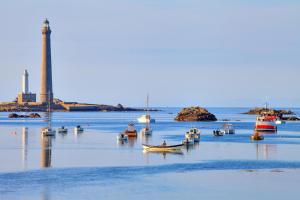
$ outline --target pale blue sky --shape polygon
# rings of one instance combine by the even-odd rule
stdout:
[[[1,87],[0,101],[8,101],[14,98],[21,89],[21,76],[24,69],[28,69],[30,76],[30,90],[39,94],[41,53],[41,23],[46,16],[49,20],[52,31],[52,55],[54,92],[55,96],[63,100],[111,104],[121,103],[128,106],[144,106],[146,92],[150,93],[152,106],[185,106],[190,105],[213,106],[260,106],[267,96],[272,106],[300,106],[299,76],[300,72],[300,1],[259,0],[209,0],[205,1],[195,0],[118,0],[100,1],[102,0],[71,1],[9,0],[0,2],[0,22],[1,26],[0,39],[0,83]]]

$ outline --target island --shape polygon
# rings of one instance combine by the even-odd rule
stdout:
[[[273,115],[278,116],[281,120],[290,121],[300,121],[300,118],[294,115],[296,114],[290,110],[279,110],[268,108],[257,108],[259,107],[251,109],[248,111],[241,114],[258,115]]]
[[[51,110],[55,112],[64,112],[85,111],[98,111],[102,112],[121,111],[145,111],[145,109],[143,108],[136,108],[124,107],[123,105],[119,104],[115,106],[111,105],[99,104],[77,103],[79,102],[68,102],[62,101],[58,99],[54,99],[53,103],[51,103]],[[13,102],[10,102],[6,103],[0,103],[0,112],[46,112],[48,109],[48,104],[46,103],[35,102],[23,103]],[[149,111],[159,111],[156,109],[149,109]]]
[[[204,108],[200,107],[196,106],[198,107],[191,107],[183,108],[177,115],[175,119],[177,121],[217,121],[217,119],[214,114],[210,113],[209,111]]]

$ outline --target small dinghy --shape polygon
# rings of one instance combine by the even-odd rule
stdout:
[[[43,128],[41,132],[43,136],[55,136],[56,131],[53,129],[49,127],[44,127],[46,128]]]
[[[182,142],[183,145],[194,145],[195,141],[194,142],[194,138],[188,136],[188,138],[186,134],[186,137]]]
[[[213,133],[214,136],[223,136],[224,134],[225,133],[218,129],[216,130],[214,130]]]
[[[257,141],[264,140],[264,137],[263,136],[259,134],[260,133],[256,131],[252,136],[251,134],[251,138],[250,136],[251,140]]]
[[[58,133],[67,133],[68,131],[68,129],[63,126],[60,128],[58,128]]]
[[[128,136],[122,133],[121,133],[117,136],[117,140],[120,141],[127,141],[128,140]]]
[[[167,145],[165,142],[161,145],[156,146],[152,145],[144,144],[143,145],[144,150],[148,151],[157,152],[168,152],[181,151],[181,147],[182,149],[183,144],[173,145]]]
[[[223,125],[223,131],[222,132],[226,134],[235,134],[235,130],[232,124],[229,124],[227,123]]]
[[[129,137],[137,137],[137,132],[133,123],[129,123],[127,129],[122,133]]]
[[[85,130],[79,125],[75,127],[74,130],[75,133],[81,133]]]

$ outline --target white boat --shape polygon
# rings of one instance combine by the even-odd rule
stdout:
[[[232,124],[227,124],[227,123],[223,125],[223,131],[222,129],[223,134],[235,134],[235,130]]]
[[[151,119],[151,116],[149,115],[143,115],[137,119],[139,123],[155,123],[155,119]]]
[[[55,136],[56,132],[55,130],[49,127],[44,127],[46,128],[43,128],[41,132],[43,136]]]
[[[51,96],[49,91],[48,98],[48,102],[47,117],[46,119],[48,120],[48,127],[44,127],[41,131],[41,134],[44,136],[55,136],[56,132],[53,128],[52,130],[52,123],[51,108],[51,102],[50,100]]]
[[[187,145],[193,145],[195,143],[194,138],[188,137],[186,137],[182,142],[182,144]]]
[[[285,124],[286,122],[282,120],[278,119],[275,121],[275,124],[280,125],[281,124]]]
[[[215,136],[223,136],[224,134],[224,132],[219,130],[219,129],[215,130],[213,132],[214,137]]]
[[[120,141],[127,141],[128,140],[128,136],[122,133],[121,133],[117,136],[117,140]]]
[[[151,119],[151,117],[149,113],[149,95],[147,95],[146,108],[146,114],[143,115],[137,119],[139,123],[155,123],[155,119]]]
[[[196,128],[192,128],[185,134],[185,138],[193,139],[195,143],[196,142],[199,142],[200,140],[200,131]]]
[[[75,133],[81,133],[85,130],[79,125],[75,127],[74,130]]]
[[[68,129],[63,126],[60,128],[58,128],[58,133],[67,133],[68,131]]]

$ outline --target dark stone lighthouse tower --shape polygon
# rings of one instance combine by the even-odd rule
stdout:
[[[51,57],[51,53],[50,38],[51,30],[49,24],[49,22],[46,18],[43,23],[42,30],[42,56],[41,75],[41,83],[40,102],[42,103],[46,103],[50,100],[51,104],[53,101],[53,97],[52,78],[52,74]]]

